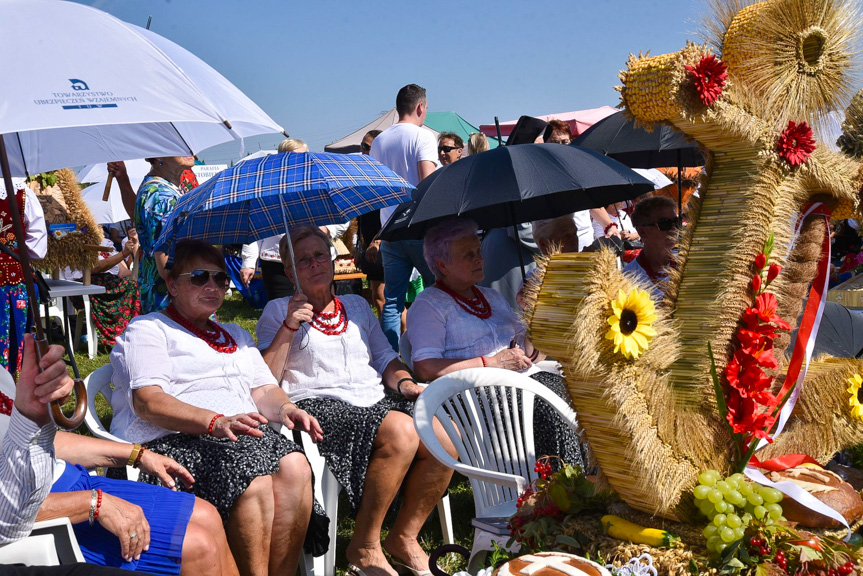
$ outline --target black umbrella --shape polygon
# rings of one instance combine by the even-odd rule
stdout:
[[[818,333],[817,332],[813,355],[825,353],[835,357],[844,358],[859,358],[863,352],[863,315],[856,313],[837,303],[828,301],[825,305]],[[792,333],[791,339],[792,345],[796,339],[797,330]],[[793,345],[787,349],[793,351]]]
[[[652,168],[674,166],[678,167],[679,210],[682,210],[682,168],[700,166],[704,165],[704,154],[697,143],[686,138],[683,133],[666,124],[655,125],[652,131],[636,127],[632,120],[626,118],[622,112],[618,112],[599,121],[576,138],[573,145],[591,149],[611,157],[632,168]]]
[[[632,199],[654,189],[653,183],[616,161],[591,150],[555,144],[527,144],[518,146],[505,146],[463,159],[437,171],[421,182],[413,194],[414,203],[400,206],[381,231],[380,237],[386,240],[421,239],[428,227],[448,217],[459,215],[473,218],[481,229],[504,227],[607,205],[614,202]]]

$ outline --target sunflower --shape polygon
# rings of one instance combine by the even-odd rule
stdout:
[[[847,380],[851,386],[847,388],[847,391],[850,396],[848,402],[851,409],[851,413],[853,417],[863,421],[863,403],[861,403],[863,394],[861,394],[861,385],[863,385],[863,377],[859,374],[855,373],[852,377]]]
[[[657,334],[651,325],[657,320],[654,304],[647,291],[634,288],[627,294],[620,290],[617,299],[611,301],[612,312],[608,318],[609,329],[605,336],[607,340],[613,340],[615,353],[621,352],[624,357],[637,359],[640,354],[648,348],[649,341]]]

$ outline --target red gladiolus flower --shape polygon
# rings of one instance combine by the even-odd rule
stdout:
[[[757,296],[755,306],[746,309],[743,314],[743,319],[750,327],[758,325],[759,321],[765,323],[773,323],[777,327],[784,330],[791,330],[791,326],[780,317],[775,314],[778,307],[778,302],[774,294],[770,293],[762,293]]]
[[[732,392],[729,396],[727,405],[728,409],[727,420],[735,433],[746,435],[750,434],[760,439],[765,438],[772,443],[766,432],[773,426],[775,419],[766,413],[757,412],[758,405],[755,401]]]
[[[684,66],[692,80],[700,100],[706,106],[711,106],[714,102],[720,98],[728,76],[727,69],[727,65],[712,54],[703,55],[697,66]]]
[[[782,269],[782,267],[776,264],[771,264],[768,270],[767,279],[768,283],[772,282],[780,273]]]
[[[752,291],[756,294],[758,294],[760,290],[761,286],[761,277],[758,273],[752,277],[751,284]]]
[[[760,253],[755,259],[754,263],[755,265],[756,271],[762,271],[766,264],[766,256],[764,253]]]
[[[816,147],[812,131],[808,124],[804,121],[797,125],[794,121],[789,121],[788,127],[782,132],[777,140],[776,146],[778,154],[791,166],[794,167],[806,162]]]

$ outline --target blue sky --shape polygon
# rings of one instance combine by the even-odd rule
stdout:
[[[364,2],[272,0],[92,0],[83,2],[143,27],[152,14],[151,29],[193,52],[233,82],[293,136],[306,140],[313,151],[359,128],[393,106],[397,90],[412,81],[426,87],[431,111],[456,111],[473,124],[492,123],[495,114],[503,121],[525,114],[535,115],[618,104],[617,75],[631,52],[648,51],[656,55],[681,49],[687,39],[695,40],[707,8],[701,0],[583,0],[522,2],[475,0],[424,2],[369,0]],[[238,153],[236,144],[205,152],[202,156],[208,163],[225,162]],[[280,138],[271,137],[245,143],[247,152],[274,145]]]

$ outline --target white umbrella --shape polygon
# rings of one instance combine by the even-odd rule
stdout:
[[[220,143],[263,133],[283,132],[282,128],[224,77],[188,51],[154,33],[124,22],[102,11],[76,3],[53,0],[0,0],[0,52],[7,55],[0,64],[4,79],[20,79],[0,96],[0,132],[4,137],[14,175],[24,175],[70,166],[143,157],[190,154]],[[49,28],[52,32],[21,48],[21,30]]]
[[[8,85],[0,95],[0,163],[7,193],[14,198],[12,174],[20,176],[71,166],[135,158],[193,154],[209,146],[257,134],[283,132],[282,128],[227,80],[201,60],[175,44],[155,34],[119,20],[102,11],[76,3],[53,0],[0,0],[0,54],[6,55],[0,62],[0,74]],[[66,429],[79,425],[86,411],[84,384],[79,381],[76,386],[77,408],[71,420],[64,416],[57,402],[51,404],[52,419]],[[31,310],[38,315],[38,307],[26,249],[20,252]],[[17,238],[25,237],[16,201],[10,201],[10,210]],[[21,38],[25,30],[51,30],[23,46]],[[37,339],[48,348],[41,329],[37,321]]]
[[[668,178],[665,174],[654,168],[647,169],[633,168],[633,170],[653,183],[656,190],[673,184],[673,181]]]

